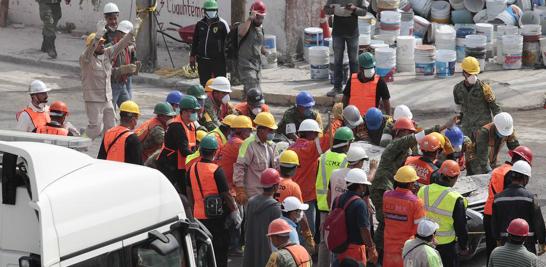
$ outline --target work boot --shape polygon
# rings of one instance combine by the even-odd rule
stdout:
[[[334,97],[338,94],[342,94],[342,89],[340,88],[336,88],[334,87],[333,89],[328,92],[327,91],[327,96],[330,97]]]
[[[55,37],[49,37],[49,45],[47,53],[50,58],[55,59],[57,58],[57,54],[55,46]]]

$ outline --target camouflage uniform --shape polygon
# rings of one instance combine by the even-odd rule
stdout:
[[[322,130],[323,126],[322,121],[320,113],[317,112],[313,110],[311,116],[307,117],[306,117],[300,113],[296,110],[296,106],[294,106],[285,111],[283,115],[283,117],[279,123],[277,132],[280,134],[288,135],[286,133],[286,125],[291,124],[291,123],[295,124],[297,131],[299,128],[299,126],[303,120],[308,119],[313,119],[317,121],[319,125],[319,126]]]
[[[43,41],[41,51],[45,52],[49,52],[51,49],[55,49],[56,30],[57,24],[60,19],[62,15],[61,10],[61,0],[38,0],[39,6],[39,10],[40,18],[43,23],[42,36],[43,34]],[[55,56],[56,58],[56,51]]]
[[[207,131],[211,131],[215,129],[221,125],[221,117],[223,118],[223,116],[220,116],[221,108],[218,110],[213,103],[209,96],[205,101],[204,110],[203,114],[199,120],[198,121],[201,126],[205,127]],[[225,115],[224,113],[224,116],[233,113],[233,108],[231,104],[227,104],[227,111]]]
[[[463,80],[455,86],[453,92],[455,104],[459,105],[462,117],[461,122],[461,129],[465,135],[470,136],[477,130],[484,125],[491,122],[493,116],[501,112],[501,108],[496,102],[495,96],[491,86],[479,80],[469,89],[467,89]]]

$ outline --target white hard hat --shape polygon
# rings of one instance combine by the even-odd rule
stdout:
[[[498,132],[500,134],[503,136],[510,136],[513,132],[513,121],[512,117],[509,113],[505,112],[501,112],[494,117],[493,121]]]
[[[518,161],[514,163],[511,169],[511,171],[512,171],[531,177],[531,167],[529,164],[529,163],[524,160],[518,160]]]
[[[438,223],[432,221],[427,219],[422,219],[419,223],[417,229],[417,233],[419,236],[426,237],[432,236],[439,228],[439,227]]]
[[[126,34],[132,31],[133,29],[133,25],[130,21],[126,20],[123,20],[118,24],[117,31],[120,31]]]
[[[113,13],[118,13],[120,12],[118,6],[114,3],[108,2],[104,7],[103,12],[104,14]]]
[[[322,131],[317,121],[313,119],[304,119],[306,120],[302,121],[299,127],[298,132],[317,132],[321,133]]]
[[[360,114],[359,110],[356,106],[352,105],[349,105],[343,109],[342,114],[343,117],[347,123],[354,127],[361,125],[363,122],[362,116]]]
[[[347,153],[347,158],[346,158],[348,162],[357,162],[364,159],[368,159],[368,156],[364,148],[361,148],[363,147],[353,145],[353,146],[350,147]]]
[[[29,87],[29,93],[30,95],[35,94],[47,92],[49,92],[51,89],[48,87],[46,85],[43,81],[39,80],[35,80],[33,81],[32,81]]]
[[[365,171],[359,168],[355,168],[350,170],[345,178],[345,181],[349,183],[349,185],[354,184],[360,184],[371,185],[371,183],[367,180],[367,176]]]
[[[282,211],[284,212],[288,212],[296,210],[306,210],[310,207],[308,206],[310,205],[302,203],[298,198],[293,196],[288,196],[290,197],[285,198],[283,202],[282,203]]]
[[[217,91],[223,92],[230,93],[232,92],[230,83],[228,79],[227,78],[222,76],[219,76],[215,78],[209,87],[214,90]]]
[[[404,105],[398,105],[397,107],[396,105],[393,115],[393,120],[397,120],[400,118],[404,117],[410,119],[410,120],[413,119],[413,115],[411,111],[408,106]]]

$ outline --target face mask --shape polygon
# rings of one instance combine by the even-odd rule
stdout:
[[[305,109],[304,112],[304,117],[311,117],[313,114],[312,110],[310,109]]]
[[[190,121],[191,121],[193,122],[198,120],[198,114],[196,113],[192,113],[190,116]]]
[[[205,11],[206,16],[209,18],[216,18],[217,16],[217,11]]]
[[[258,113],[262,112],[262,109],[260,108],[254,108],[250,111],[255,115],[259,114]]]
[[[303,219],[304,213],[303,211],[300,211],[298,215],[295,220],[296,223],[298,223]]]
[[[45,109],[47,102],[41,102],[43,103],[39,103],[38,106],[39,108],[43,110],[44,109]]]
[[[274,133],[268,133],[267,135],[267,139],[268,141],[272,141],[274,138]]]
[[[230,100],[230,96],[229,95],[225,95],[221,100],[223,104],[227,104]]]
[[[471,75],[466,78],[466,79],[469,84],[474,85],[477,81],[477,76],[475,75]]]
[[[365,77],[367,78],[371,78],[373,77],[375,73],[375,69],[373,68],[369,69],[365,69],[363,70],[364,74]]]

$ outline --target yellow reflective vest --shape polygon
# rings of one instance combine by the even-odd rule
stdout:
[[[317,175],[316,180],[316,184],[317,204],[319,211],[323,211],[328,212],[329,210],[327,199],[327,195],[328,187],[331,175],[333,171],[337,169],[344,168],[347,166],[346,154],[342,153],[333,152],[329,150],[327,152],[323,153],[319,159]]]

